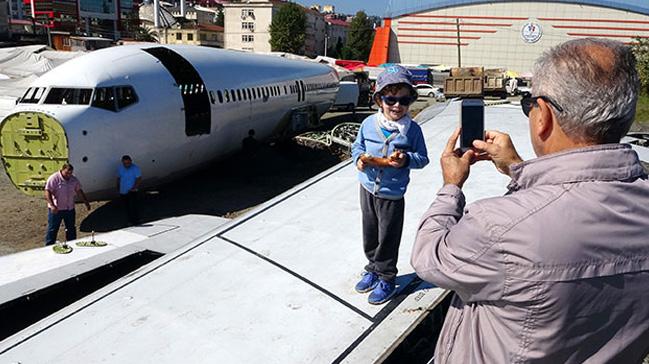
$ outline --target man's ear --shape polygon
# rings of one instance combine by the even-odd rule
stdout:
[[[545,141],[550,137],[553,131],[554,124],[553,123],[554,114],[553,113],[551,107],[545,100],[541,99],[537,99],[537,103],[539,110],[537,114],[537,118],[533,122],[537,124],[535,130],[537,135],[540,140]]]

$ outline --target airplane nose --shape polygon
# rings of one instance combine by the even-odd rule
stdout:
[[[12,183],[22,192],[31,196],[41,196],[47,179],[51,174],[59,170],[62,164],[67,162],[69,155],[67,138],[63,127],[60,122],[53,117],[40,112],[19,112],[7,116],[0,124],[0,148],[4,168]]]

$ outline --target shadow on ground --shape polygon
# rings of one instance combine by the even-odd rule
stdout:
[[[155,190],[141,192],[139,204],[142,224],[165,218],[190,214],[203,214],[227,217],[235,217],[251,208],[272,198],[340,162],[339,158],[326,150],[316,150],[297,145],[291,142],[284,142],[273,146],[263,145],[254,153],[240,153],[214,163],[177,181],[161,186]],[[114,200],[98,208],[82,221],[80,228],[82,232],[104,232],[128,227],[125,210],[119,200]]]

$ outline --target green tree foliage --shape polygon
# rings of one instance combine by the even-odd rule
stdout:
[[[294,3],[288,3],[282,5],[273,18],[270,28],[270,42],[272,51],[287,52],[297,54],[303,54],[305,42],[306,22],[306,15],[302,7]]]
[[[139,12],[136,10],[127,14],[127,15],[122,21],[123,26],[122,37],[125,38],[130,38],[134,39],[138,41],[151,42],[158,42],[149,32],[149,31],[141,26],[139,16]]]
[[[633,46],[633,50],[637,61],[637,65],[636,66],[640,77],[641,89],[645,94],[649,94],[649,39],[645,38],[636,38],[636,42]]]
[[[356,12],[356,14],[350,25],[346,43],[342,50],[342,58],[346,59],[355,60],[367,61],[370,53],[373,41],[374,33],[373,25],[371,21],[363,11]]]
[[[217,12],[215,21],[215,25],[222,26],[224,26],[224,10],[221,8],[217,10]]]

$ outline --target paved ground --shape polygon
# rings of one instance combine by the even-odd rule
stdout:
[[[206,168],[180,180],[166,185],[142,195],[142,213],[144,222],[191,213],[233,217],[279,194],[339,162],[341,158],[324,150],[314,150],[289,142],[271,146],[264,146],[260,152],[252,156],[240,154],[219,162],[215,162]],[[17,190],[2,170],[0,177],[0,255],[42,246],[47,225],[47,209],[43,198],[28,197]],[[92,210],[88,213],[82,205],[77,206],[77,223],[81,236],[87,235],[92,231],[102,232],[126,227],[126,221],[121,205],[116,201],[92,202]],[[377,110],[363,108],[354,114],[347,112],[334,112],[324,115],[323,120],[329,127],[341,122],[360,121]],[[423,99],[416,101],[412,108],[415,113],[436,101]],[[58,236],[63,240],[63,231]]]

